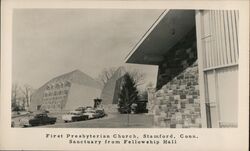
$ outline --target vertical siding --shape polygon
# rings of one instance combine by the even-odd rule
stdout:
[[[202,15],[202,23],[203,21],[202,30],[202,40],[204,52],[203,54],[204,60],[204,68],[214,68],[216,67],[229,65],[238,63],[238,52],[239,54],[238,47],[238,11],[234,10],[214,10],[210,11],[204,11]]]
[[[238,77],[237,79],[238,72],[238,68],[239,48],[238,44],[239,12],[235,10],[207,10],[205,11],[200,11],[196,17],[199,20],[196,22],[197,28],[197,44],[201,47],[197,48],[199,56],[198,58],[202,64],[199,68],[200,76],[203,80],[201,84],[204,95],[201,96],[201,99],[206,105],[205,111],[207,116],[207,127],[237,127],[237,120],[238,92]]]

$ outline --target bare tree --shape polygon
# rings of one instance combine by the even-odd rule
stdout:
[[[116,67],[110,67],[112,68],[107,68],[103,69],[101,73],[99,75],[97,79],[104,85],[106,84],[108,80],[110,80],[112,76],[113,76],[117,69]]]
[[[31,100],[31,95],[33,91],[33,90],[31,86],[26,84],[27,85],[25,85],[20,89],[24,98],[24,105],[25,103],[27,107],[29,107]]]
[[[116,71],[120,69],[121,70],[121,74],[120,76],[126,75],[124,74],[127,73],[132,77],[135,82],[136,86],[137,86],[141,85],[145,83],[145,73],[142,72],[136,69],[126,69],[123,67],[118,67],[120,68],[114,67],[110,67],[112,68],[107,68],[103,69],[101,73],[99,75],[97,79],[99,81],[104,85],[108,82],[116,72]]]
[[[19,91],[19,87],[17,83],[13,83],[12,86],[11,101],[12,108],[16,108],[17,104],[17,100]]]
[[[140,70],[135,69],[133,70],[129,70],[128,72],[134,80],[136,85],[137,86],[141,85],[145,83],[145,73],[138,71]]]

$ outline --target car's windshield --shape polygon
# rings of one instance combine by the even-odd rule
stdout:
[[[74,112],[70,112],[67,114],[72,115],[80,115],[80,113]]]
[[[43,117],[45,115],[41,114],[39,114],[34,117],[38,118]]]

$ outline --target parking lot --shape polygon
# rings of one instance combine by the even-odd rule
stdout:
[[[133,128],[152,128],[153,126],[153,117],[152,115],[142,114],[130,114],[129,117],[129,121],[128,119],[128,115],[126,114],[109,114],[109,115],[99,119],[95,119],[83,121],[74,122],[66,123],[61,122],[63,121],[58,121],[57,123],[53,125],[48,125],[40,126],[38,127],[55,128],[128,128],[126,127]]]
[[[33,128],[128,128],[126,127],[133,128],[152,128],[153,126],[153,115],[143,114],[130,114],[129,116],[126,114],[113,113],[106,116],[102,118],[97,119],[93,119],[84,121],[73,122],[65,123],[64,122],[61,117],[62,114],[58,113],[49,113],[49,116],[57,117],[57,120],[55,124],[51,125],[47,125],[32,127]],[[21,127],[17,125],[16,125],[15,127]],[[17,120],[16,118],[15,121]]]

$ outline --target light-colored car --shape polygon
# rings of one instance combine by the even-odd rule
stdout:
[[[78,108],[74,110],[76,111],[81,111],[83,114],[85,112],[86,108],[87,107],[78,107]]]
[[[78,121],[87,120],[88,118],[88,116],[83,114],[81,111],[70,111],[70,112],[64,115],[62,115],[62,120],[65,122],[71,122]]]
[[[87,109],[86,109],[84,114],[83,112],[83,115],[87,115],[88,117],[88,119],[92,119],[95,118],[95,112],[96,114],[95,110],[91,109]]]
[[[25,117],[24,117],[19,120],[20,123],[18,124],[22,127],[28,127],[32,125],[29,124],[29,120],[33,118],[34,117],[30,115]]]

